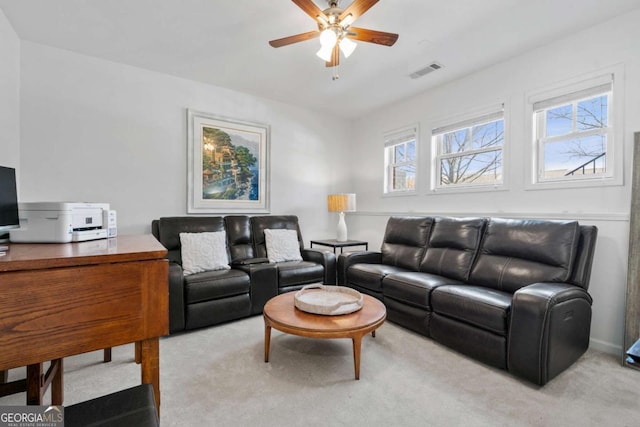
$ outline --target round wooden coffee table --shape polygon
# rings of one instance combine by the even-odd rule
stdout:
[[[288,292],[277,296],[268,301],[264,307],[263,313],[265,326],[265,362],[269,361],[271,329],[274,328],[282,332],[304,337],[329,339],[336,338],[351,338],[353,345],[355,379],[359,380],[361,344],[362,337],[371,332],[375,338],[375,330],[386,320],[386,308],[380,301],[367,295],[363,295],[363,308],[353,313],[342,315],[320,315],[304,312],[295,307],[294,302],[295,292]]]

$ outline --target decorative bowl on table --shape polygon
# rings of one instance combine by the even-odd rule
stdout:
[[[361,309],[363,304],[363,298],[360,292],[354,289],[346,287],[333,285],[327,286],[320,284],[310,284],[297,291],[294,297],[294,301],[295,307],[303,311],[314,314],[329,315],[339,315],[352,313]]]

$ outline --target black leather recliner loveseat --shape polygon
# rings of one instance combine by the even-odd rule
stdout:
[[[338,259],[338,284],[349,286],[382,300],[387,308],[388,319],[492,366],[500,368],[534,383],[543,385],[574,363],[587,349],[589,344],[592,299],[587,292],[597,234],[597,227],[580,225],[575,221],[563,221],[486,218],[416,217],[391,217],[388,222],[380,252],[354,252],[341,254]]]
[[[298,289],[309,283],[321,282],[327,284],[336,284],[336,258],[332,252],[304,248],[297,217],[290,215],[267,215],[269,216],[165,217],[152,221],[152,233],[168,251],[169,269],[169,333],[212,325],[261,313],[266,302],[277,294]],[[226,232],[229,269],[206,271],[185,276],[183,272],[180,233],[219,232]],[[264,229],[281,229],[296,230],[302,261],[269,262],[265,244]]]

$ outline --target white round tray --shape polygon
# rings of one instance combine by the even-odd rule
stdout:
[[[301,310],[309,313],[325,315],[338,315],[351,313],[362,309],[363,298],[359,291],[351,288],[340,286],[327,286],[320,284],[311,284],[305,286],[294,295],[294,306]]]

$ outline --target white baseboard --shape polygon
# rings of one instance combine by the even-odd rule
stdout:
[[[596,339],[590,338],[590,348],[610,354],[616,355],[622,357],[623,350],[620,346],[611,343]]]

